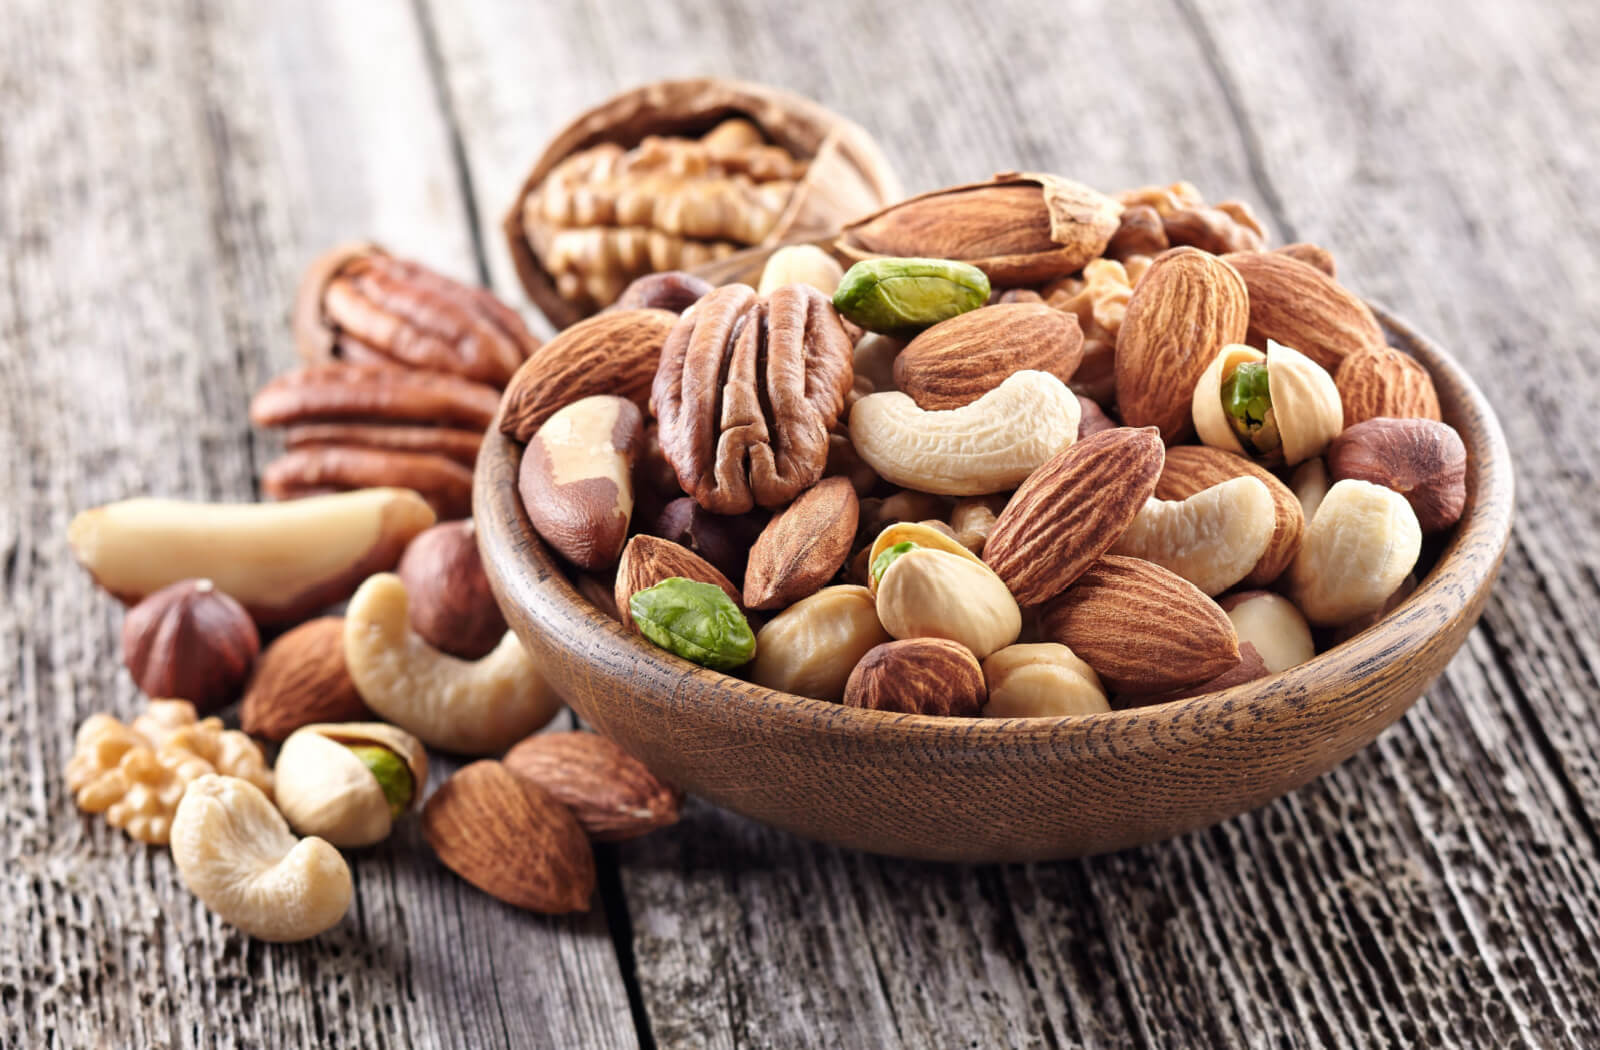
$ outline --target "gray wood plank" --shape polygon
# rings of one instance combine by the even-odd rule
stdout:
[[[603,914],[553,921],[514,912],[462,883],[433,860],[413,827],[380,848],[351,857],[358,891],[351,917],[317,942],[282,947],[252,942],[217,921],[179,885],[166,852],[141,846],[75,810],[62,778],[76,724],[98,709],[131,715],[141,703],[119,663],[117,610],[70,561],[63,533],[72,510],[143,492],[199,498],[251,498],[259,455],[244,410],[257,383],[293,361],[286,320],[299,267],[336,238],[366,234],[467,277],[476,270],[470,230],[414,11],[392,4],[138,4],[32,2],[9,6],[0,45],[0,229],[5,245],[0,321],[0,555],[7,600],[0,608],[0,857],[0,1046],[636,1046],[626,995]]]

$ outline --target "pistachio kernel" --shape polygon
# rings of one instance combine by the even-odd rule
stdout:
[[[398,818],[408,809],[414,796],[415,787],[411,771],[400,757],[385,747],[374,745],[347,745],[349,749],[371,771],[378,782],[390,809],[391,817]]]
[[[716,670],[730,670],[749,662],[755,651],[755,637],[746,619],[737,606],[719,586],[679,577],[671,577],[651,587],[637,592],[629,600],[629,609],[635,624],[643,635],[655,644],[688,660]]]
[[[1243,445],[1259,454],[1269,452],[1278,446],[1277,430],[1269,388],[1268,365],[1264,362],[1243,362],[1237,366],[1221,385],[1221,397],[1223,406],[1233,430]]]
[[[951,260],[912,258],[876,258],[858,262],[845,272],[833,296],[833,305],[844,317],[868,330],[881,333],[906,332],[924,328],[986,304],[991,288],[986,273],[972,265]]]
[[[895,544],[881,552],[873,562],[870,568],[871,579],[875,582],[880,581],[891,564],[901,556],[921,546],[908,540]]]

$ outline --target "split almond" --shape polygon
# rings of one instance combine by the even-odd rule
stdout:
[[[837,573],[847,557],[858,525],[859,501],[848,478],[825,478],[770,521],[752,545],[744,580],[744,605],[750,609],[779,609],[815,592]]]
[[[1264,350],[1269,339],[1296,348],[1332,374],[1344,358],[1367,347],[1384,345],[1383,331],[1372,311],[1363,301],[1318,268],[1291,255],[1277,252],[1240,252],[1223,257],[1243,279],[1249,295],[1249,332],[1247,342]]]
[[[892,363],[895,387],[909,395],[924,410],[956,409],[977,400],[1018,370],[1046,371],[1065,383],[1070,381],[1082,355],[1083,337],[1076,316],[1037,302],[991,305],[959,315],[928,328],[910,342]]]

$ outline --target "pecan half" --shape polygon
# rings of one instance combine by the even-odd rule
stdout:
[[[294,313],[294,329],[300,356],[311,363],[343,359],[365,364],[380,359],[411,367],[450,373],[502,387],[520,364],[539,344],[516,313],[484,289],[467,286],[417,263],[393,257],[374,244],[341,245],[311,264],[302,280]]]
[[[354,447],[404,452],[431,453],[445,456],[469,467],[474,466],[483,435],[476,430],[445,427],[334,422],[298,425],[287,428],[284,437],[286,448]]]
[[[289,499],[324,491],[379,487],[399,487],[414,490],[430,504],[441,519],[456,519],[471,516],[472,469],[442,455],[352,447],[317,447],[292,450],[267,465],[261,477],[262,491],[272,499]]]
[[[274,378],[258,391],[250,406],[250,418],[257,426],[272,427],[315,422],[392,422],[485,429],[498,409],[499,394],[493,387],[455,376],[384,366],[331,363],[304,367]]]
[[[723,514],[742,514],[758,504],[771,509],[787,503],[822,477],[828,453],[828,433],[840,415],[853,381],[853,348],[828,298],[809,286],[789,285],[761,298],[747,285],[728,285],[707,295],[675,325],[665,344],[651,393],[651,407],[659,422],[659,441],[684,490],[706,509]]]

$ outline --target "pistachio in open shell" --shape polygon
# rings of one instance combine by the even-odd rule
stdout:
[[[1241,343],[1224,346],[1202,375],[1195,388],[1192,407],[1196,432],[1206,445],[1291,466],[1321,454],[1343,428],[1343,408],[1333,378],[1312,359],[1290,347],[1270,341],[1265,354]]]

